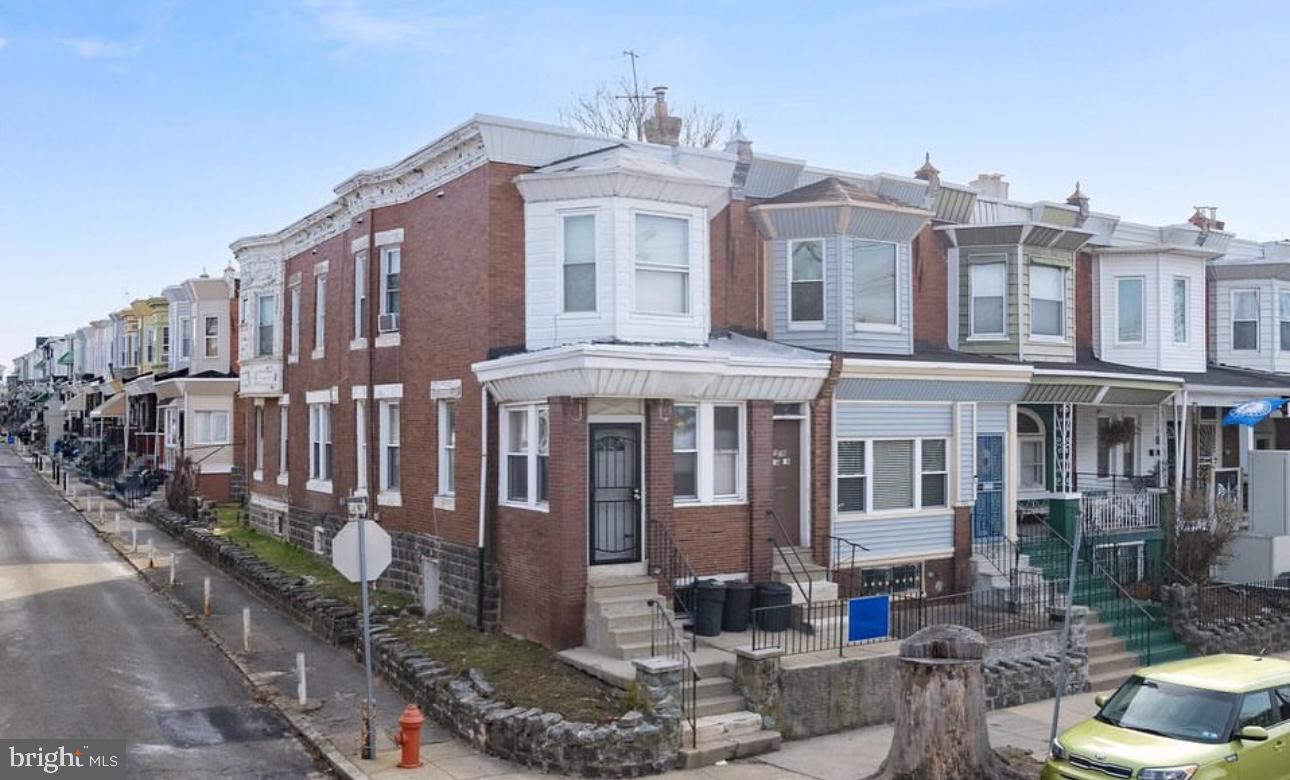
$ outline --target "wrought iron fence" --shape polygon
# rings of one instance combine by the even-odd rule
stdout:
[[[697,581],[697,577],[693,568],[681,552],[670,531],[669,526],[663,523],[652,522],[647,524],[647,552],[651,573],[659,582],[661,594],[673,596],[675,612],[682,614],[694,614],[694,586]]]
[[[1233,625],[1246,624],[1255,619],[1281,616],[1290,612],[1290,578],[1281,577],[1276,579],[1243,583],[1219,583],[1199,588],[1197,592],[1197,604],[1196,625],[1201,628],[1215,629]]]

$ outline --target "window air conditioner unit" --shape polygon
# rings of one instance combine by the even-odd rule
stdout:
[[[399,329],[399,313],[389,313],[379,315],[378,328],[379,332],[383,333],[392,332],[397,332]]]

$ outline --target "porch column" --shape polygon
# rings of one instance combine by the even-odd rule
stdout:
[[[580,646],[584,640],[584,618],[588,568],[588,429],[585,399],[562,397],[549,400],[549,428],[548,519],[552,527],[546,538],[546,548],[542,553],[548,562],[550,578],[549,629],[552,646],[559,648]]]
[[[1068,403],[1056,404],[1053,409],[1054,429],[1054,481],[1053,492],[1059,494],[1068,493],[1074,489],[1072,461],[1074,422],[1072,405]]]

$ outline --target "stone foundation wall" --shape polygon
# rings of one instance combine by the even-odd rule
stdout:
[[[1178,640],[1197,656],[1221,653],[1237,653],[1257,655],[1290,651],[1290,611],[1276,610],[1264,614],[1212,622],[1202,626],[1200,620],[1197,586],[1169,585],[1161,589],[1165,617]]]
[[[477,669],[459,678],[447,667],[422,654],[388,631],[394,613],[374,608],[372,640],[373,670],[428,716],[484,752],[544,771],[583,777],[625,778],[664,772],[676,766],[680,748],[679,673],[673,668],[651,669],[649,661],[638,663],[637,679],[647,703],[647,712],[631,711],[610,723],[596,724],[566,721],[559,714],[512,706],[496,698],[493,688]],[[292,615],[313,633],[337,646],[350,647],[361,663],[360,616],[349,604],[319,594],[299,578],[281,573],[238,545],[216,535],[202,525],[155,503],[147,509],[147,518],[275,606]]]
[[[896,654],[819,660],[785,658],[774,653],[739,651],[734,678],[736,690],[745,700],[747,708],[762,715],[764,727],[779,730],[786,739],[800,739],[894,721],[900,692]],[[995,641],[988,646],[983,668],[988,709],[1000,709],[1053,697],[1061,664],[1059,629]],[[1087,642],[1085,624],[1086,609],[1077,608],[1073,617],[1066,690],[1074,694],[1083,690],[1088,680]]]

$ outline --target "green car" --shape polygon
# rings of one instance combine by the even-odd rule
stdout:
[[[1109,697],[1097,696],[1098,714],[1062,733],[1051,747],[1051,756],[1044,768],[1042,780],[1105,780],[1109,778],[1148,780],[1290,780],[1290,661],[1241,655],[1217,655],[1168,663],[1142,669]]]

